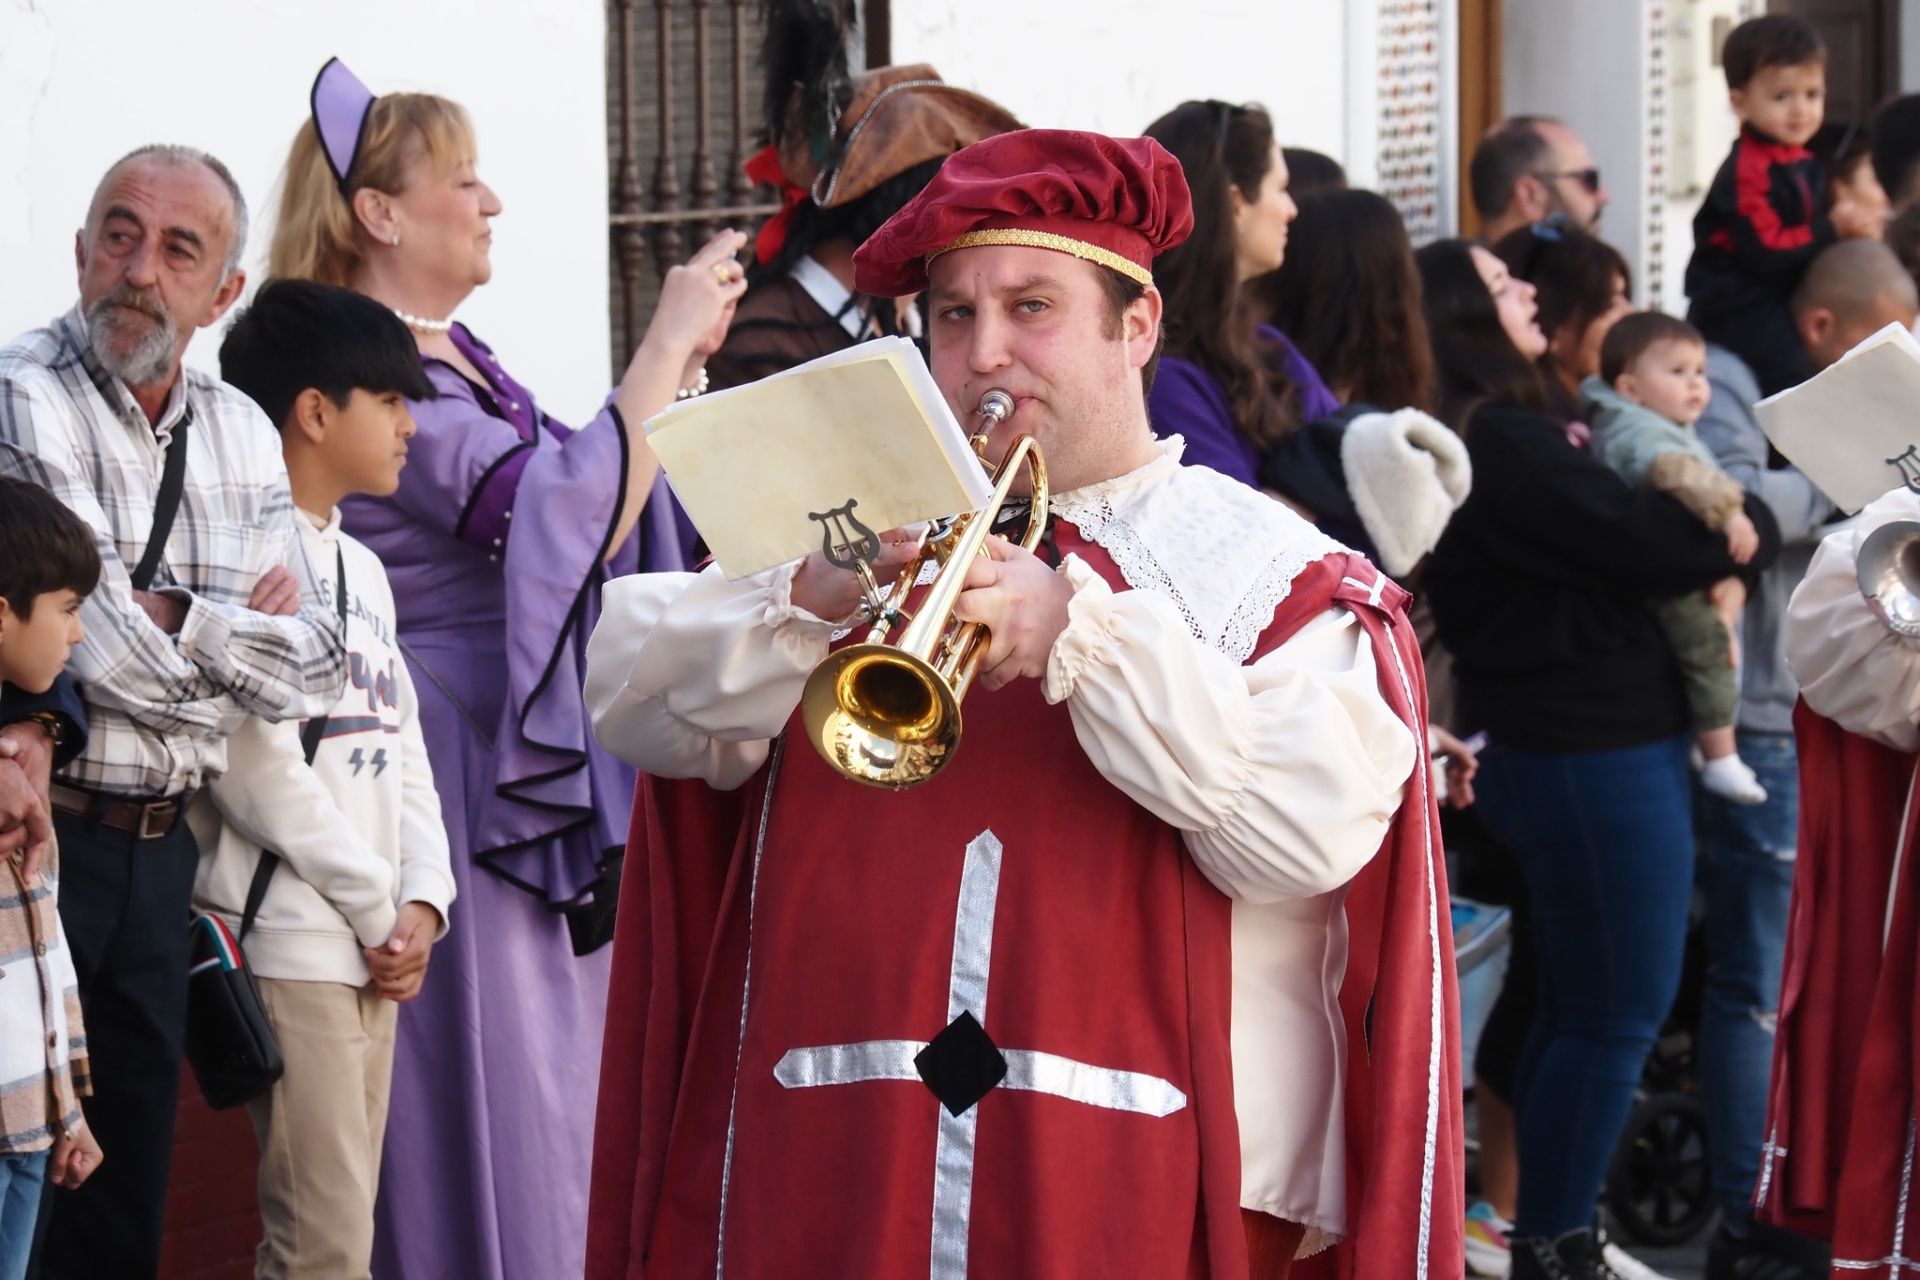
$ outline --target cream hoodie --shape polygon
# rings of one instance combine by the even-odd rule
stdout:
[[[228,771],[198,797],[188,817],[203,852],[194,889],[195,908],[222,916],[236,933],[262,846],[283,856],[244,946],[248,961],[262,977],[364,985],[370,977],[360,948],[379,946],[391,936],[400,903],[431,904],[446,922],[455,892],[441,810],[419,726],[417,698],[396,639],[394,602],[384,568],[372,552],[341,531],[338,511],[322,527],[303,511],[297,523],[320,597],[330,613],[336,611],[337,554],[343,556],[349,606],[345,637],[350,674],[310,767],[305,762],[298,721],[271,723],[251,716],[228,741]]]

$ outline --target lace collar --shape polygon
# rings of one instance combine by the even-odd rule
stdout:
[[[1180,465],[1184,442],[1174,435],[1162,441],[1158,457],[1124,475],[1056,495],[1052,512],[1107,552],[1131,588],[1162,594],[1174,605],[1196,639],[1238,662],[1246,662],[1299,574],[1314,562],[1349,550],[1270,496],[1206,467]]]

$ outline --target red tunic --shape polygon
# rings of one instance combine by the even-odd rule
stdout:
[[[1800,827],[1763,1162],[1755,1203],[1764,1219],[1833,1241],[1836,1275],[1896,1276],[1920,1268],[1920,1206],[1913,1195],[1913,1119],[1919,1094],[1915,973],[1920,956],[1920,894],[1915,891],[1915,814],[1908,813],[1917,759],[1846,732],[1801,703],[1794,724],[1801,776]]]
[[[1079,747],[1065,706],[1047,706],[1035,680],[968,697],[964,747],[938,779],[906,793],[871,792],[846,783],[797,742],[736,793],[718,795],[699,783],[643,781],[622,897],[600,1099],[588,1244],[588,1280],[730,1276],[1246,1276],[1229,1036],[1231,903],[1198,872],[1176,831],[1130,801],[1094,770]],[[1351,958],[1341,998],[1354,1051],[1348,1096],[1350,1246],[1321,1264],[1372,1279],[1460,1274],[1458,1040],[1437,834],[1419,769],[1384,849],[1349,889]],[[1307,569],[1260,640],[1257,658],[1341,599],[1374,636],[1388,701],[1423,732],[1424,691],[1399,591],[1358,558],[1333,557]],[[1126,585],[1105,552],[1057,521],[1055,538],[1122,590]],[[992,1058],[981,1039],[1005,1058],[1006,1078],[968,1089],[962,1076]],[[941,1097],[912,1064],[923,1055]]]

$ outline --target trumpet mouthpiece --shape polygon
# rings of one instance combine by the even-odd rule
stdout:
[[[1005,390],[993,389],[983,395],[976,411],[978,416],[988,420],[985,425],[989,427],[1003,421],[1010,416],[1014,408],[1013,398]]]

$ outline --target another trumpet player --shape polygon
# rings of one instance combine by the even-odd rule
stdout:
[[[1920,727],[1920,640],[1910,634],[1916,572],[1912,553],[1920,526],[1920,497],[1905,485],[1868,505],[1855,520],[1823,539],[1787,611],[1784,651],[1802,696],[1793,716],[1800,782],[1799,835],[1755,1218],[1832,1241],[1832,1272],[1912,1268],[1920,1258],[1920,1200],[1911,1195],[1920,1071],[1915,1032],[1920,1016],[1920,880],[1916,880],[1914,806]]]
[[[1399,586],[1277,503],[1208,469],[1179,467],[1179,440],[1155,441],[1144,401],[1162,336],[1151,262],[1190,233],[1190,198],[1178,163],[1151,140],[1029,129],[968,146],[855,254],[859,291],[881,297],[929,291],[933,376],[963,422],[991,389],[1014,398],[985,455],[1030,434],[1044,453],[1053,491],[1051,531],[1036,555],[1000,539],[970,565],[955,616],[991,629],[961,748],[936,780],[892,795],[853,786],[790,733],[803,685],[863,598],[857,579],[818,556],[733,583],[714,570],[615,581],[591,648],[588,693],[601,742],[646,770],[625,876],[601,1090],[588,1249],[589,1278],[860,1276],[1285,1276],[1296,1257],[1339,1248],[1343,1275],[1379,1280],[1461,1274],[1459,1040],[1443,869],[1424,755],[1425,683]],[[873,569],[886,582],[914,552],[897,532]]]

